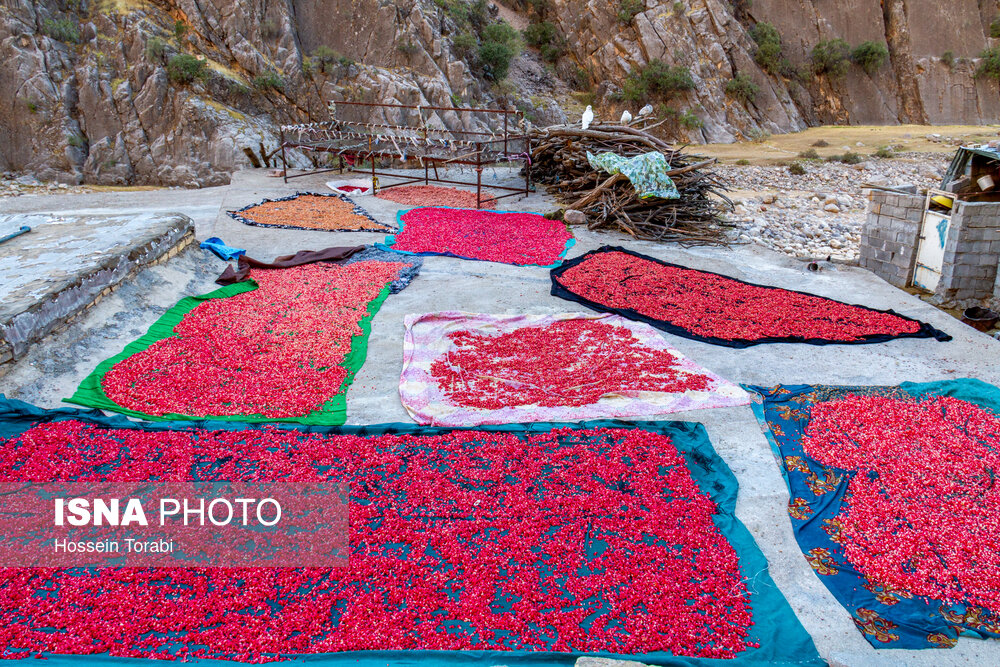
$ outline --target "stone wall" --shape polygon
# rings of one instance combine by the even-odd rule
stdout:
[[[869,195],[868,216],[862,231],[860,254],[860,265],[897,287],[907,287],[912,280],[915,263],[917,245],[925,201],[924,196],[897,194],[872,189]]]
[[[960,307],[991,298],[996,288],[998,264],[1000,260],[1000,203],[957,202],[952,216],[945,247],[942,277],[935,294],[935,301],[942,303],[954,303]]]

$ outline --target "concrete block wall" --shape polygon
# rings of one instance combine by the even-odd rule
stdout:
[[[945,245],[944,260],[941,279],[935,294],[935,301],[943,303],[959,302],[959,305],[991,299],[1000,288],[997,284],[998,268],[1000,261],[1000,202],[977,203],[956,201]]]
[[[997,279],[995,283],[994,288],[992,299],[989,304],[989,307],[994,310],[1000,312],[1000,266],[998,266],[998,272]]]
[[[911,282],[915,265],[916,251],[925,201],[924,197],[919,195],[896,194],[877,190],[870,190],[868,216],[862,230],[859,264],[896,287],[907,287]]]

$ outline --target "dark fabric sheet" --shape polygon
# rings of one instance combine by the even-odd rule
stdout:
[[[384,250],[373,245],[367,245],[362,252],[353,255],[343,263],[347,265],[364,261],[402,262],[408,264],[408,268],[401,271],[398,278],[390,283],[390,293],[397,294],[407,287],[417,276],[423,265],[423,259],[419,256]]]
[[[280,269],[318,262],[344,263],[353,256],[364,251],[366,246],[355,246],[351,247],[332,247],[317,251],[309,250],[301,250],[293,255],[278,256],[273,262],[266,262],[249,257],[245,255],[239,257],[237,267],[228,266],[215,282],[224,286],[247,280],[252,269]]]
[[[393,230],[392,226],[376,220],[370,213],[346,195],[337,193],[309,192],[296,192],[295,194],[275,199],[266,198],[260,201],[246,206],[240,209],[227,212],[230,217],[246,225],[261,227],[311,231],[340,232],[362,232],[379,233]],[[273,202],[292,201],[302,196],[328,197],[342,200],[353,207],[352,212],[357,215],[379,225],[379,229],[350,228],[342,229],[324,229],[313,227],[279,224],[269,224],[256,221],[240,214],[263,204]]]
[[[551,295],[581,304],[595,311],[612,313],[649,324],[663,331],[686,338],[722,346],[740,349],[766,343],[798,343],[816,345],[843,344],[865,344],[880,343],[900,338],[934,338],[940,341],[949,341],[952,337],[928,324],[889,310],[882,311],[864,306],[842,302],[799,291],[747,282],[721,274],[699,270],[667,262],[620,247],[605,246],[567,261],[550,272],[552,282]],[[729,339],[696,334],[681,326],[645,315],[632,308],[609,307],[575,293],[559,282],[560,276],[596,255],[610,252],[620,252],[664,266],[693,271],[710,276],[715,276],[750,286],[808,296],[874,313],[890,314],[910,322],[919,322],[920,328],[916,332],[893,335],[869,335],[857,340],[841,340],[828,338],[793,336],[746,339]],[[734,306],[734,318],[739,313]]]

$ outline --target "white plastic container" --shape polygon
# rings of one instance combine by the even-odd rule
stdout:
[[[982,191],[987,191],[993,189],[995,185],[994,179],[988,174],[979,178],[977,182],[979,186]]]
[[[372,183],[370,178],[366,179],[331,180],[326,183],[327,187],[337,193],[352,197],[372,195]]]

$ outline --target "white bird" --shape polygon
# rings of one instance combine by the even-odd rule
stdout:
[[[629,123],[633,118],[632,114],[628,110],[624,110],[621,116],[620,123],[625,124]]]
[[[649,115],[654,111],[652,105],[647,104],[639,110],[638,114],[641,118]]]
[[[588,105],[582,115],[581,124],[584,130],[588,129],[594,119],[594,114],[591,105]]]

